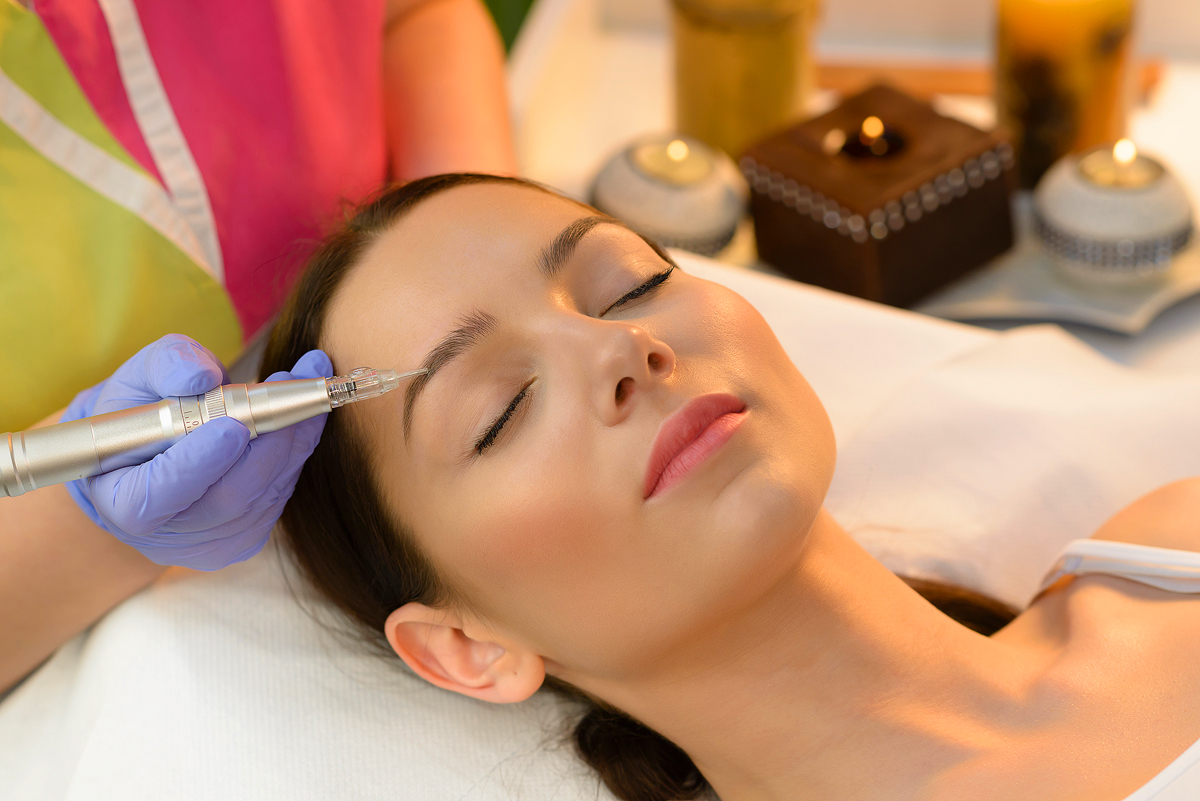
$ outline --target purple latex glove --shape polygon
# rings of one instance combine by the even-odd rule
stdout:
[[[261,550],[292,491],[301,468],[320,438],[326,415],[321,415],[251,440],[248,429],[234,418],[221,417],[204,424],[149,462],[66,484],[71,497],[93,521],[156,563],[211,571],[249,558]],[[188,337],[172,333],[146,347],[121,366],[108,380],[79,394],[67,408],[63,422],[159,401],[165,397],[201,394],[229,380],[216,356]],[[302,356],[291,372],[276,372],[267,381],[333,376],[328,355],[315,349]]]

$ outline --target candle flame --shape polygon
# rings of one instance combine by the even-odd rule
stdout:
[[[884,130],[884,126],[880,118],[874,116],[870,116],[863,121],[861,130],[863,137],[869,140],[877,138],[883,134]]]
[[[679,139],[675,139],[668,144],[666,150],[667,155],[672,161],[679,162],[687,158],[689,151],[687,143]]]
[[[1116,142],[1113,148],[1113,159],[1120,165],[1127,165],[1133,162],[1137,156],[1137,149],[1134,143],[1128,138],[1123,138]]]

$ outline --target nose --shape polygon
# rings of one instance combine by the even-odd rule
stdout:
[[[615,425],[626,419],[636,405],[638,396],[670,377],[675,370],[676,356],[670,347],[639,326],[608,321],[599,323],[606,329],[594,354],[593,402],[601,420],[606,425]]]

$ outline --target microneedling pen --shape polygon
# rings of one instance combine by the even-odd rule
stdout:
[[[0,496],[18,496],[34,489],[108,472],[121,467],[147,462],[204,423],[222,416],[234,418],[249,428],[251,438],[289,426],[344,405],[380,395],[398,387],[402,380],[426,372],[422,369],[399,374],[394,371],[359,368],[345,376],[218,386],[206,394],[164,399],[159,402],[21,432],[0,434]]]

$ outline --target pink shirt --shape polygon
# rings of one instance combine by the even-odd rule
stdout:
[[[356,202],[387,180],[387,163],[382,90],[383,0],[135,0],[138,15],[165,90],[206,186],[224,259],[225,283],[248,339],[278,310],[293,277],[319,238],[339,221],[346,201]],[[109,33],[97,0],[36,0],[34,7],[82,89],[114,136],[149,173],[160,178],[136,121],[123,85]]]

